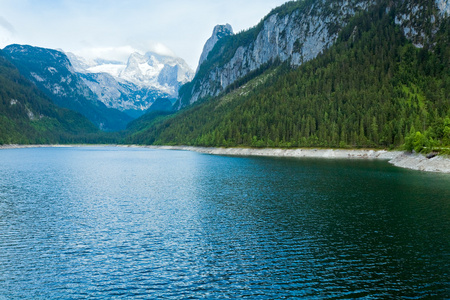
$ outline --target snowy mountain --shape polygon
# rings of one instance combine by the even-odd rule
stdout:
[[[137,117],[145,112],[154,102],[157,98],[166,98],[175,99],[178,95],[178,90],[180,86],[192,80],[194,73],[183,59],[174,57],[160,55],[152,52],[149,52],[144,55],[137,53],[132,53],[126,63],[114,61],[110,61],[98,59],[94,60],[87,60],[70,53],[67,54],[75,70],[89,87],[107,107],[114,108],[127,113],[133,117]]]

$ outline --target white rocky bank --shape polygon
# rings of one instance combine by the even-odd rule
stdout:
[[[438,156],[428,159],[424,156],[420,154],[413,154],[400,151],[372,150],[357,150],[335,149],[278,149],[266,148],[262,149],[240,148],[212,148],[181,146],[148,146],[151,148],[174,150],[185,150],[208,154],[219,155],[242,156],[254,156],[277,157],[312,158],[337,159],[376,159],[387,160],[395,166],[415,170],[430,172],[450,173],[450,158],[446,156]]]

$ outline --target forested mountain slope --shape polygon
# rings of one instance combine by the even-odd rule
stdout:
[[[116,131],[125,128],[127,123],[133,119],[124,113],[115,109],[106,107],[90,89],[74,70],[67,56],[60,51],[24,45],[8,45],[3,51],[6,58],[18,68],[22,75],[30,80],[56,104],[61,107],[67,108],[78,112],[85,116],[99,128],[106,131]]]
[[[398,147],[405,143],[420,150],[428,146],[442,147],[450,143],[450,80],[449,19],[437,6],[438,2],[420,1],[402,1],[393,6],[391,1],[381,1],[366,11],[361,11],[347,21],[340,31],[334,44],[316,58],[293,69],[291,59],[275,69],[271,68],[234,91],[193,106],[158,124],[134,134],[128,142],[146,144],[180,144],[204,146],[311,147]],[[412,7],[419,7],[423,10],[413,16],[404,14]],[[423,38],[417,39],[407,35],[413,30]]]
[[[31,82],[22,76],[14,66],[6,60],[0,50],[0,144],[26,144],[85,143],[94,142],[98,140],[100,136],[97,128],[83,116],[78,113],[62,108],[56,106]]]
[[[213,49],[208,51],[207,60],[200,60],[199,68],[194,79],[180,89],[178,109],[205,98],[216,96],[225,91],[232,85],[240,84],[256,73],[263,67],[281,62],[289,61],[290,65],[295,67],[313,59],[335,43],[340,32],[354,16],[372,9],[381,1],[367,0],[303,0],[299,1],[291,1],[273,10],[254,27],[246,31],[221,37],[214,45]],[[390,9],[394,10],[395,21],[413,43],[420,47],[426,44],[428,39],[433,37],[445,13],[450,13],[450,6],[447,0],[402,0],[387,2]]]

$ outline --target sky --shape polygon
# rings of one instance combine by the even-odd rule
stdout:
[[[181,57],[195,70],[206,40],[210,37],[215,25],[229,23],[236,33],[254,26],[274,8],[286,2],[286,0],[138,0],[0,0],[0,48],[16,43],[61,50],[74,53],[87,59],[100,58],[126,61],[129,55],[134,52],[144,53],[149,51]]]

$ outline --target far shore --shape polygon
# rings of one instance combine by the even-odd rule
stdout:
[[[365,149],[312,149],[306,148],[290,149],[268,148],[226,148],[204,147],[182,146],[162,146],[120,145],[108,145],[77,144],[73,145],[1,145],[0,149],[34,148],[57,147],[107,147],[146,148],[152,149],[192,151],[200,153],[215,155],[240,156],[254,156],[277,157],[340,159],[375,159],[386,160],[395,166],[403,168],[428,172],[450,173],[450,157],[446,156],[438,156],[428,159],[424,155],[411,153],[400,151],[375,150]]]

